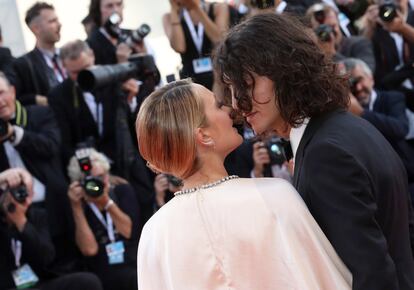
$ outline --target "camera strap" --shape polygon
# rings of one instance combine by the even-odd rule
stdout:
[[[16,113],[15,124],[17,125],[24,128],[27,124],[27,110],[22,106],[20,102],[16,100],[16,110],[15,115]]]
[[[115,241],[115,235],[114,230],[113,221],[108,211],[106,211],[106,221],[101,212],[94,203],[89,202],[88,204],[91,209],[100,222],[106,227],[108,235],[109,240],[110,238],[111,243],[114,243]]]
[[[11,240],[11,248],[15,258],[15,263],[17,268],[21,267],[20,266],[20,262],[22,254],[22,242],[18,240],[12,239]]]
[[[202,49],[204,37],[204,25],[200,22],[199,22],[197,30],[197,32],[196,33],[194,24],[191,19],[189,12],[185,9],[184,8],[183,15],[184,19],[188,27],[194,44],[198,52],[200,57],[202,56]]]

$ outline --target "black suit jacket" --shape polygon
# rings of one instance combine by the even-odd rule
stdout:
[[[36,104],[35,96],[40,95],[47,96],[50,89],[49,81],[47,76],[48,68],[42,54],[39,49],[36,48],[28,53],[16,59],[13,65],[13,72],[9,76],[12,83],[15,86],[17,99],[24,105]]]
[[[14,59],[9,48],[5,47],[0,47],[0,71],[5,72],[5,70],[7,74],[7,71],[12,64]]]
[[[59,147],[61,143],[60,134],[54,115],[51,109],[47,107],[35,106],[27,106],[27,124],[24,128],[24,132],[23,139],[15,148],[19,153],[28,171],[41,182],[46,186],[46,207],[49,218],[50,229],[53,236],[61,234],[68,229],[69,221],[71,217],[67,194],[67,185],[61,167],[59,156],[60,149]]]
[[[86,41],[89,45],[93,51],[95,56],[95,63],[100,65],[111,64],[117,64],[116,51],[116,47],[100,32],[99,28],[95,28],[92,32]]]
[[[378,91],[377,98],[374,104],[373,111],[365,110],[361,117],[365,119],[375,126],[384,136],[390,143],[401,158],[407,171],[408,177],[410,183],[414,182],[414,147],[405,140],[405,136],[407,135],[409,129],[408,120],[406,114],[405,96],[402,93],[393,91]]]
[[[117,91],[111,87],[107,89],[96,92],[94,94],[102,104],[103,108],[103,136],[99,135],[98,127],[84,99],[83,93],[77,85],[70,79],[66,80],[53,89],[48,96],[50,105],[54,111],[62,134],[62,144],[63,164],[66,167],[70,159],[74,154],[77,143],[86,141],[88,137],[93,137],[98,151],[105,153],[111,159],[116,163],[116,120],[117,108],[121,97]]]
[[[302,196],[313,216],[353,275],[353,290],[405,290],[414,289],[414,262],[411,246],[414,240],[410,237],[409,226],[412,221],[412,209],[409,201],[407,177],[402,162],[384,137],[369,122],[342,111],[336,111],[311,119],[300,142],[295,159],[294,185]]]
[[[22,232],[18,232],[16,228],[10,228],[2,221],[0,221],[0,256],[2,257],[0,260],[0,290],[10,289],[15,287],[12,277],[11,272],[16,269],[15,258],[11,249],[11,239],[13,238],[22,241],[22,250],[21,265],[28,263],[40,279],[40,282],[44,281],[44,278],[48,278],[49,274],[45,269],[53,260],[55,252],[48,229],[48,220],[46,215],[42,210],[33,208],[32,207],[27,210],[26,216],[28,220]]]

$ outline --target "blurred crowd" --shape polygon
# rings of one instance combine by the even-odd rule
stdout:
[[[59,15],[65,13],[44,2],[37,2],[25,13],[25,22],[37,40],[34,49],[21,56],[13,56],[8,48],[3,46],[0,32],[0,251],[0,290],[27,287],[41,289],[103,289],[108,290],[137,289],[136,252],[142,227],[152,214],[165,204],[182,185],[180,180],[172,176],[151,171],[138,153],[135,129],[135,118],[142,102],[162,82],[152,50],[146,38],[152,28],[144,24],[135,30],[122,28],[124,4],[122,0],[91,0],[88,14],[82,22],[88,35],[86,40],[75,39],[58,48],[61,25]],[[412,197],[414,190],[414,0],[245,0],[222,2],[205,2],[201,0],[170,0],[170,9],[160,20],[172,49],[181,56],[180,78],[190,78],[215,92],[218,97],[227,93],[214,75],[212,61],[215,45],[221,41],[228,30],[250,16],[262,13],[285,13],[301,19],[308,29],[309,37],[315,41],[326,57],[336,62],[338,71],[349,78],[349,111],[373,124],[384,136],[398,153],[406,168]],[[243,177],[281,177],[291,182],[294,168],[291,152],[285,141],[277,136],[256,136],[249,127],[240,122],[235,122],[245,142],[225,160],[228,172]],[[170,75],[166,81],[174,80],[174,75]]]

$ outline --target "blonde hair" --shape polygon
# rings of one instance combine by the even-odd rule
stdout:
[[[144,102],[138,114],[136,125],[137,135],[140,153],[155,169],[165,173],[169,173],[181,178],[185,178],[191,175],[199,166],[197,158],[197,149],[195,139],[195,129],[205,126],[207,122],[202,99],[195,93],[193,83],[188,79],[170,83],[152,93]]]
[[[92,167],[98,166],[104,169],[106,173],[109,173],[110,169],[110,165],[107,157],[103,154],[98,152],[94,149],[91,149],[89,157],[91,162]],[[78,160],[74,155],[70,160],[67,168],[68,172],[68,175],[71,181],[71,182],[80,180],[83,178],[83,174],[81,171]]]

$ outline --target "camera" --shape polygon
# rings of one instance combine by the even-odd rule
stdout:
[[[183,185],[182,180],[172,175],[166,174],[166,176],[168,180],[169,183],[175,187],[181,187]]]
[[[8,122],[3,120],[4,119],[0,119],[0,138],[5,138],[3,137],[7,136],[8,132]]]
[[[286,155],[283,142],[280,138],[276,137],[272,137],[266,141],[265,142],[265,147],[267,148],[270,159],[270,165],[282,165],[286,160]]]
[[[81,170],[86,176],[81,180],[80,184],[84,189],[87,195],[91,197],[96,198],[102,195],[104,191],[104,184],[102,178],[93,176],[91,175],[92,165],[90,158],[90,148],[83,147],[83,142],[78,147],[75,154],[79,164]]]
[[[265,9],[269,8],[274,7],[275,3],[275,1],[273,0],[251,0],[251,6],[254,7],[261,9]]]
[[[0,189],[0,213],[3,214],[5,213],[1,211],[5,208],[3,206],[4,200],[6,193],[10,192],[11,195],[14,200],[19,203],[24,204],[28,196],[28,193],[25,185],[22,184],[17,187],[13,188],[6,187],[6,189]],[[11,203],[6,206],[6,208],[7,212],[12,213],[16,210],[15,204]]]
[[[332,40],[332,34],[334,34],[334,30],[333,30],[332,26],[324,24],[320,24],[314,31],[315,33],[320,40],[324,42],[328,42]]]
[[[156,66],[154,59],[151,55],[143,54],[136,54],[129,57],[128,62],[119,64],[109,65],[99,65],[83,70],[79,73],[77,81],[81,89],[85,91],[89,91],[119,82],[125,81],[131,78],[135,78],[143,82],[151,78],[155,84],[158,84],[160,80],[160,74]]]
[[[396,16],[397,18],[397,5],[392,1],[385,1],[379,8],[379,16],[382,21],[387,22],[391,22]]]
[[[133,49],[134,44],[141,44],[146,36],[151,32],[150,26],[146,24],[142,24],[138,29],[134,30],[130,33],[125,31],[120,28],[121,18],[119,14],[113,12],[104,24],[104,28],[109,35],[117,39],[119,43],[125,43]]]
[[[357,95],[357,87],[358,83],[363,79],[361,77],[357,77],[357,78],[350,77],[348,80],[351,93],[355,96]]]

